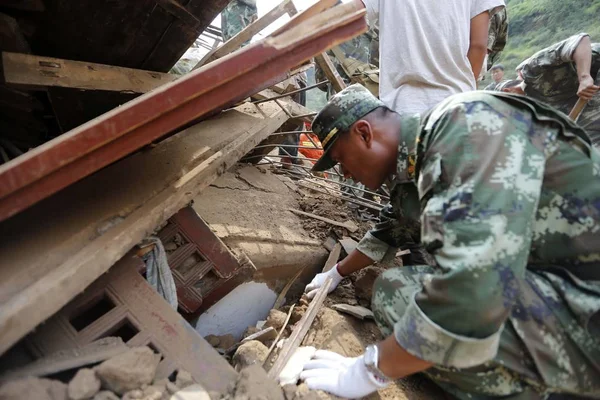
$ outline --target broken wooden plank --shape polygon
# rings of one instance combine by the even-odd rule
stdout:
[[[227,107],[281,80],[280,76],[314,55],[365,31],[364,10],[350,13],[352,5],[340,5],[317,16],[281,34],[250,45],[240,51],[164,85],[160,89],[149,92],[5,164],[0,167],[0,221],[5,219],[60,190],[167,134],[210,113]]]
[[[0,377],[0,382],[33,376],[39,377],[56,374],[62,372],[98,363],[120,354],[129,349],[120,337],[109,337],[100,339],[82,347],[67,349],[37,360],[21,368],[9,371]]]
[[[228,111],[179,133],[148,150],[124,159],[81,181],[19,215],[2,222],[1,230],[12,234],[0,237],[0,324],[0,353],[5,351],[20,338],[59,309],[105,272],[128,251],[179,210],[188,204],[205,188],[262,140],[278,128],[288,117],[277,106],[268,103],[259,106],[265,116],[255,111],[255,106],[244,105]]]
[[[331,251],[326,262],[322,272],[326,272],[333,268],[337,263],[339,259],[341,252],[342,247],[340,243],[336,243],[334,247]]]
[[[291,208],[288,210],[296,214],[301,215],[322,221],[330,224],[336,226],[341,227],[346,229],[352,233],[356,232],[358,230],[358,226],[354,222],[350,221],[344,222],[344,223],[333,220],[325,217],[319,216],[315,214],[306,212],[300,210],[292,209]]]
[[[323,71],[325,75],[331,84],[335,92],[339,92],[345,88],[346,86],[343,80],[337,71],[333,63],[330,58],[326,53],[322,53],[322,54],[315,56],[315,61]]]
[[[2,52],[2,66],[4,70],[4,82],[8,85],[16,88],[29,90],[36,89],[44,89],[48,87],[58,87],[91,90],[99,90],[135,93],[146,93],[159,86],[177,79],[177,75],[92,63],[8,52]]]
[[[346,304],[336,304],[330,307],[337,311],[342,312],[363,320],[366,319],[374,319],[374,315],[372,311],[364,307],[360,306],[354,306]]]
[[[285,343],[277,359],[269,371],[268,376],[273,379],[277,378],[289,360],[301,343],[318,313],[328,293],[329,288],[332,282],[332,278],[328,277],[323,285],[318,291],[302,318],[298,323]]]
[[[222,356],[155,291],[137,271],[138,260],[131,251],[113,266],[108,273],[104,275],[47,321],[25,340],[44,354],[84,346],[107,334],[118,335],[131,347],[148,346],[155,352],[162,356],[156,372],[155,380],[167,378],[177,370],[184,369],[190,373],[195,381],[205,386],[208,390],[223,391],[236,380],[237,374]],[[78,317],[85,314],[85,318]]]
[[[289,280],[286,285],[279,294],[272,308],[275,309],[279,309],[284,304],[285,300],[285,296],[291,287],[292,285],[299,277],[305,269],[307,267],[303,267],[291,278]]]
[[[267,363],[273,350],[277,344],[286,328],[288,324],[291,317],[291,315],[295,307],[295,304],[292,304],[289,309],[285,319],[284,323],[270,347],[269,347],[267,355],[263,363],[263,366]]]
[[[251,39],[255,35],[270,25],[283,15],[287,13],[288,4],[292,3],[292,0],[284,0],[261,17],[246,27],[222,45],[207,54],[194,66],[192,70],[199,68],[204,65],[214,61],[240,48],[243,44]]]

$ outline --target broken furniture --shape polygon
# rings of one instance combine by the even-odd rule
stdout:
[[[236,377],[235,371],[182,317],[165,302],[137,271],[141,260],[130,253],[124,257],[105,275],[96,281],[81,294],[27,337],[26,342],[32,353],[40,358],[62,350],[84,347],[97,340],[106,337],[116,336],[122,338],[125,343],[131,347],[146,345],[162,356],[156,374],[156,379],[167,378],[178,369],[184,369],[191,373],[193,378],[209,390],[224,391]]]
[[[254,271],[251,265],[240,268],[239,263],[215,234],[198,215],[193,208],[188,206],[182,209],[169,219],[167,225],[157,234],[166,249],[168,263],[175,281],[180,312],[189,320],[196,317],[232,290],[246,278],[250,277]]]

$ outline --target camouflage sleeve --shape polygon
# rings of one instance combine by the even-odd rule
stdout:
[[[523,75],[525,82],[535,79],[543,74],[547,68],[567,63],[572,61],[574,53],[582,38],[589,36],[587,33],[580,33],[562,41],[554,44],[547,48],[539,51],[531,57],[520,64],[517,68]]]
[[[378,262],[392,260],[399,248],[410,248],[420,242],[419,203],[416,186],[412,183],[404,183],[395,186],[391,194],[391,200],[389,204],[384,207],[380,213],[378,222],[374,228],[368,232],[358,245],[357,249],[374,261]]]
[[[519,284],[524,277],[531,241],[533,223],[542,183],[545,157],[528,139],[531,122],[510,117],[509,106],[494,99],[484,101],[476,100],[455,104],[441,116],[426,143],[426,151],[418,180],[419,195],[426,200],[421,218],[423,243],[434,255],[439,273],[425,277],[422,290],[414,294],[406,311],[394,328],[395,337],[400,345],[413,355],[435,364],[449,367],[466,368],[482,364],[494,358],[498,349],[502,328],[514,304]],[[491,97],[480,93],[479,99]],[[497,103],[505,108],[489,106]]]

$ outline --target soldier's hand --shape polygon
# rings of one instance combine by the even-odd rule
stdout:
[[[306,286],[305,291],[309,299],[312,299],[323,285],[328,277],[332,277],[332,282],[328,289],[328,293],[331,293],[344,278],[344,277],[340,275],[337,269],[338,263],[329,270],[329,271],[322,273],[316,275],[310,283]]]
[[[594,84],[593,78],[589,75],[581,78],[580,80],[579,89],[578,87],[577,95],[581,98],[585,100],[590,100],[600,89],[600,87]]]
[[[300,376],[311,390],[322,390],[340,397],[354,399],[361,398],[387,386],[387,384],[379,383],[369,372],[364,361],[363,356],[352,358],[342,356],[336,353],[324,350],[317,350],[312,360],[304,365],[304,370]]]

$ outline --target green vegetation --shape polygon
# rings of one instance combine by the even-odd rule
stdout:
[[[600,42],[600,0],[507,0],[509,23],[509,35],[507,44],[498,61],[505,66],[506,78],[515,78],[514,68],[521,62],[539,50],[579,32],[588,32],[593,42]],[[486,82],[490,82],[490,78],[486,78]]]

